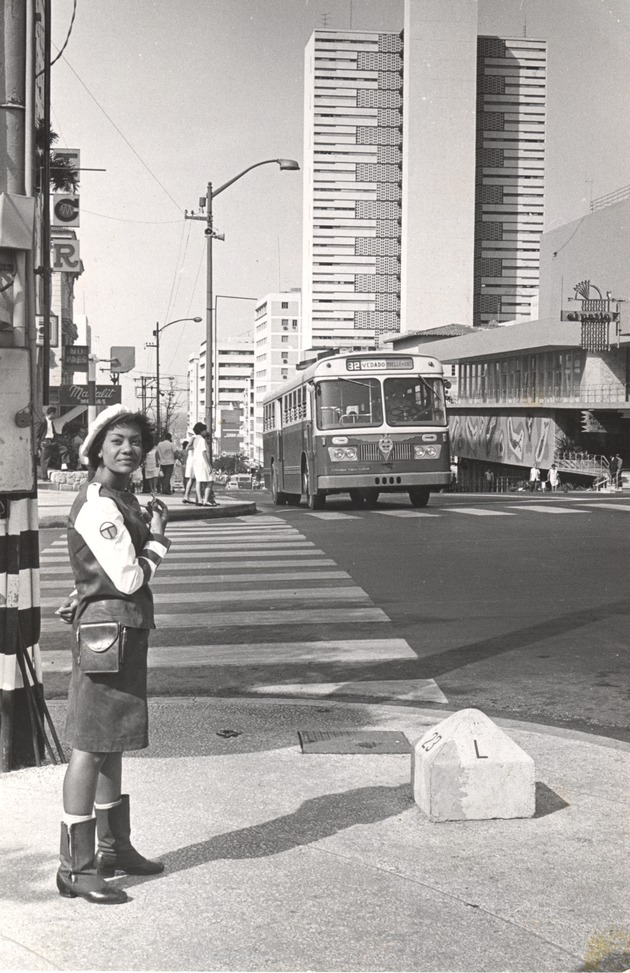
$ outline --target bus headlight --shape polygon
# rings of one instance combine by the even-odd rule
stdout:
[[[357,461],[357,447],[330,447],[328,451],[331,461]]]
[[[414,459],[425,458],[435,458],[439,456],[440,450],[440,446],[426,445],[414,445]]]

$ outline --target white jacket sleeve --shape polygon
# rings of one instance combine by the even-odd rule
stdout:
[[[89,490],[87,500],[79,512],[74,525],[75,530],[81,535],[97,560],[116,588],[123,594],[130,595],[149,582],[171,543],[160,535],[151,535],[140,554],[136,556],[135,549],[121,513],[114,501]]]

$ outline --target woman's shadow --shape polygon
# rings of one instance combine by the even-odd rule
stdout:
[[[410,783],[405,783],[396,787],[374,786],[315,797],[305,801],[292,813],[269,821],[212,837],[207,840],[183,847],[161,856],[167,875],[213,861],[262,858],[274,855],[315,842],[358,824],[371,824],[399,814],[413,806]],[[162,876],[127,876],[120,886],[126,889]]]

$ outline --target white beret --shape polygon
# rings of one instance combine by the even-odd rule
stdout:
[[[137,415],[137,410],[133,410],[121,404],[116,404],[108,407],[98,414],[95,420],[89,426],[87,435],[80,448],[79,453],[79,458],[82,464],[87,466],[89,462],[88,457],[88,452],[97,435],[114,420],[127,415]]]

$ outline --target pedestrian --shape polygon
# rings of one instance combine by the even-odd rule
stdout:
[[[157,491],[159,472],[159,465],[157,459],[157,450],[154,446],[146,454],[144,460],[144,485],[147,492],[154,493]]]
[[[619,453],[617,453],[611,457],[609,464],[610,485],[612,489],[617,489],[621,488],[621,474],[623,465],[623,461]]]
[[[44,411],[44,415],[37,428],[37,438],[39,446],[40,465],[39,475],[42,480],[47,481],[49,464],[56,452],[58,453],[61,470],[67,470],[69,455],[67,446],[60,437],[54,424],[57,413],[55,406],[49,406]]]
[[[185,452],[182,460],[183,466],[183,475],[185,499],[188,503],[193,484],[192,482],[193,474],[192,464],[193,462],[193,446],[194,432],[189,432],[189,439],[182,443],[182,448]]]
[[[529,481],[529,486],[530,492],[535,492],[539,489],[540,483],[540,470],[535,462],[534,463],[530,470]]]
[[[552,492],[557,492],[558,488],[560,484],[560,479],[558,470],[555,462],[551,467],[548,474],[548,481],[550,488]]]
[[[74,465],[76,470],[81,470],[81,463],[79,457],[80,450],[87,433],[87,429],[84,427],[80,427],[75,433],[72,439],[71,443],[73,451],[73,457]]]
[[[487,469],[484,474],[485,486],[486,491],[492,492],[493,488],[494,480],[494,473],[491,469]]]
[[[214,473],[209,458],[211,440],[210,433],[206,431],[207,432],[202,433],[208,445],[208,455],[209,477],[204,484],[204,497],[202,505],[218,506],[214,493],[213,487],[214,485]]]
[[[190,467],[190,474],[183,503],[191,503],[190,498],[194,482],[196,505],[217,505],[215,500],[210,503],[208,485],[211,487],[212,470],[210,465],[208,445],[209,433],[206,437],[207,429],[205,423],[197,422],[193,428],[193,438],[189,444],[192,455]],[[202,488],[204,488],[204,497],[202,498]]]
[[[171,544],[164,535],[169,513],[161,499],[149,502],[145,513],[129,490],[129,479],[153,444],[153,431],[147,416],[116,404],[103,411],[90,426],[80,455],[91,476],[80,490],[69,515],[68,548],[76,588],[57,612],[75,631],[65,737],[73,749],[63,783],[63,814],[57,888],[62,897],[81,897],[92,903],[117,904],[127,900],[126,892],[104,881],[119,871],[134,875],[149,875],[163,872],[163,863],[143,858],[130,843],[130,795],[122,793],[122,753],[148,747],[147,656],[149,631],[154,627],[153,598],[148,584]]]
[[[175,460],[175,450],[172,441],[172,437],[169,432],[165,432],[162,441],[158,443],[156,455],[162,476],[161,493],[168,496],[172,493],[171,482]]]

